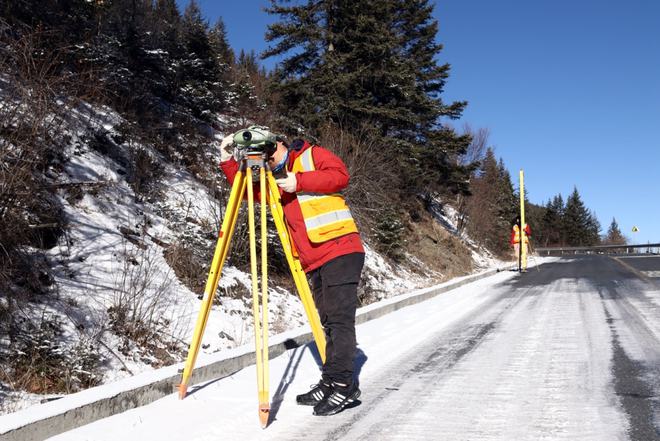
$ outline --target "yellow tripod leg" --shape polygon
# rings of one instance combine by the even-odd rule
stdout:
[[[264,390],[263,353],[263,347],[262,334],[260,322],[259,305],[258,275],[257,268],[255,220],[253,180],[251,172],[248,169],[247,176],[248,215],[250,258],[252,286],[253,310],[255,343],[256,365],[257,380],[259,404],[259,416],[261,422],[261,414],[262,398]]]
[[[244,173],[239,171],[235,178],[227,205],[217,244],[215,250],[206,285],[202,305],[198,317],[183,372],[181,382],[178,386],[180,400],[186,397],[188,385],[200,347],[202,338],[213,302],[224,262],[226,258],[240,205],[245,189]]]
[[[307,279],[300,262],[298,258],[293,256],[289,234],[284,222],[284,218],[283,209],[281,205],[279,190],[271,171],[267,171],[267,181],[269,188],[269,200],[271,211],[291,272],[297,290],[300,297],[318,349],[322,362],[325,363],[325,349],[326,345],[325,336]]]
[[[261,219],[261,264],[262,276],[261,280],[262,288],[262,324],[263,372],[262,389],[260,393],[259,415],[262,428],[266,427],[268,423],[270,409],[269,396],[269,357],[268,334],[269,330],[268,311],[268,292],[267,249],[267,224],[266,181],[265,168],[260,166],[260,197]]]

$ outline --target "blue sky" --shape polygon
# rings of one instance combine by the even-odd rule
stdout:
[[[474,128],[489,128],[490,142],[516,179],[520,168],[524,169],[528,199],[540,205],[559,192],[566,198],[576,185],[586,205],[596,213],[605,232],[614,216],[625,235],[635,243],[660,242],[660,25],[660,1],[560,0],[537,2],[518,0],[453,0],[435,2],[435,16],[441,25],[437,40],[445,46],[438,61],[453,66],[443,97],[444,101],[467,100],[469,104],[460,121],[452,122],[458,129],[466,122]],[[270,3],[266,0],[198,1],[206,17],[213,23],[221,15],[226,25],[229,41],[235,51],[261,51],[267,47],[263,37],[267,24],[276,20],[261,10]],[[634,224],[639,228],[638,234],[630,232]],[[181,8],[189,1],[177,0]]]

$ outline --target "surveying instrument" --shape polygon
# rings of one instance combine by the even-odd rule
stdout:
[[[242,200],[247,199],[251,275],[258,393],[259,406],[258,411],[262,428],[267,427],[270,413],[269,385],[267,256],[267,206],[269,206],[296,288],[300,297],[321,358],[325,363],[325,337],[307,280],[298,257],[294,255],[292,243],[285,222],[279,189],[268,163],[277,146],[277,136],[263,127],[252,126],[235,133],[233,140],[236,147],[234,156],[239,165],[230,193],[208,277],[201,306],[178,390],[180,399],[185,398],[189,383],[216,292],[222,269],[227,256]],[[259,290],[256,244],[254,194],[256,184],[259,188],[261,231],[261,290]]]

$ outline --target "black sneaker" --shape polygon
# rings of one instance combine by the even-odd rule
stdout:
[[[355,382],[350,385],[341,387],[335,383],[332,384],[331,393],[319,402],[314,408],[313,414],[319,416],[326,416],[333,415],[343,410],[347,406],[355,402],[359,397],[361,393],[356,382]]]
[[[297,395],[296,400],[298,405],[305,405],[314,406],[321,402],[325,397],[329,395],[332,389],[331,385],[325,383],[321,380],[316,384],[311,386],[311,390],[304,394]]]

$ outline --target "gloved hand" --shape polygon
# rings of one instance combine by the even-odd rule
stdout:
[[[232,158],[233,154],[234,147],[233,138],[233,133],[223,138],[220,147],[220,157],[222,163]]]
[[[297,186],[297,181],[295,173],[287,172],[287,178],[276,179],[277,185],[284,191],[290,193],[295,193]]]

